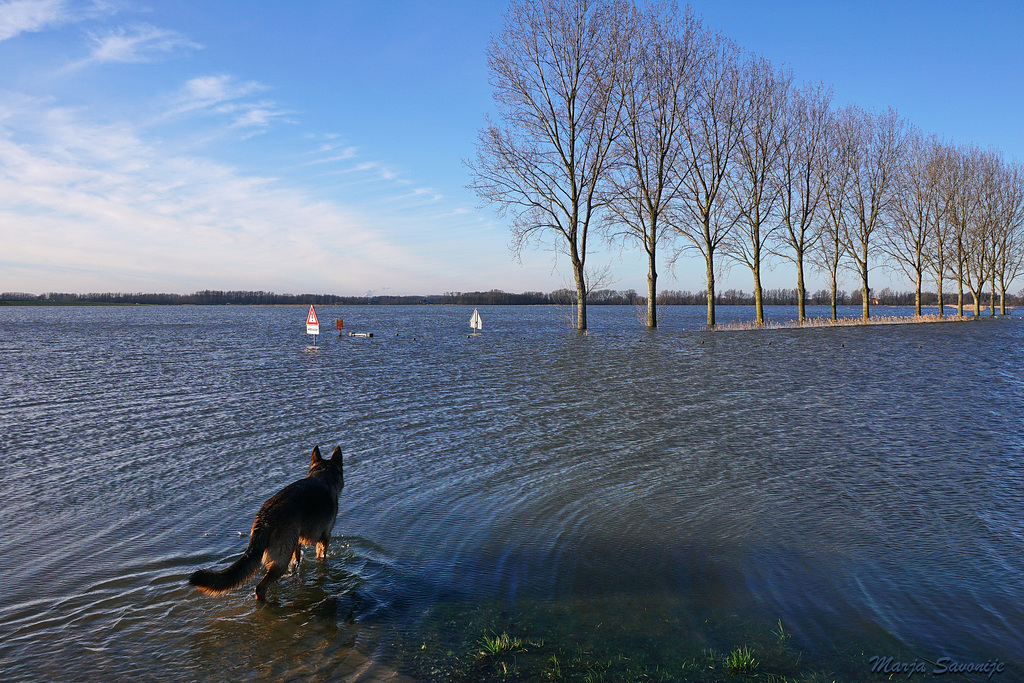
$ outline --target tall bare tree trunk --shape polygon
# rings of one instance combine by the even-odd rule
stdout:
[[[714,253],[727,237],[734,222],[723,214],[724,192],[732,156],[740,135],[742,99],[740,95],[739,50],[735,44],[721,36],[704,31],[698,46],[700,68],[694,82],[694,99],[679,146],[687,160],[688,172],[682,182],[686,208],[690,220],[677,219],[673,227],[705,258],[708,296],[708,327],[715,326],[714,273]]]
[[[517,254],[527,245],[548,241],[555,251],[569,254],[577,289],[577,328],[586,330],[587,280],[585,266],[591,224],[605,207],[612,146],[620,127],[621,103],[614,98],[620,76],[626,34],[621,23],[626,10],[620,0],[511,0],[502,32],[492,39],[488,49],[488,64],[497,110],[504,126],[488,120],[478,136],[476,160],[466,161],[474,178],[470,186],[481,198],[497,207],[499,215],[511,214],[512,247]]]
[[[962,275],[958,278],[957,315],[961,318],[964,314],[964,289],[963,285]]]
[[[803,256],[802,251],[798,252],[796,261],[797,265],[797,296],[798,318],[800,323],[804,322],[806,315],[805,305],[806,301],[806,294],[803,269]]]
[[[838,320],[837,311],[837,306],[838,284],[836,271],[831,271],[831,316],[832,320]]]
[[[856,261],[862,280],[863,318],[870,318],[870,291],[868,285],[869,259],[872,246],[877,241],[876,230],[884,229],[888,208],[894,193],[895,183],[905,146],[905,124],[892,109],[880,114],[874,114],[851,105],[840,116],[850,133],[851,151],[849,157],[850,191],[847,197],[848,208],[856,218],[844,238],[847,248]]]
[[[707,324],[708,328],[712,328],[716,325],[715,312],[715,278],[713,260],[713,252],[710,252],[706,259],[707,305]]]
[[[755,318],[758,325],[763,325],[764,321],[763,295],[761,283],[760,272],[761,268],[759,260],[752,267],[752,273],[754,284],[755,306]]]
[[[996,288],[995,275],[994,270],[991,274],[990,303],[990,317],[994,317],[996,308],[995,304],[996,294]]]
[[[915,315],[919,318],[922,314],[922,279],[919,273],[916,283],[915,294]]]
[[[760,275],[764,253],[779,227],[775,220],[776,206],[782,199],[782,185],[778,178],[786,130],[785,117],[792,89],[792,74],[784,69],[777,68],[764,58],[750,58],[743,62],[740,73],[741,93],[739,98],[743,105],[739,110],[739,132],[728,187],[732,202],[739,215],[733,229],[734,237],[723,242],[724,253],[735,260],[745,263],[751,271],[754,290],[756,324],[764,324],[763,296]]]
[[[781,255],[794,261],[797,271],[797,302],[799,323],[806,321],[806,284],[804,276],[805,259],[821,236],[821,222],[816,217],[825,187],[825,179],[829,174],[828,150],[831,118],[830,109],[831,91],[820,84],[808,84],[793,91],[789,96],[781,130],[780,162],[775,169],[776,182],[780,188],[780,215],[785,228],[781,233]]]
[[[673,235],[671,217],[682,209],[683,178],[689,175],[690,159],[681,143],[694,95],[695,74],[700,66],[697,49],[705,33],[689,8],[681,14],[674,0],[661,3],[649,3],[642,9],[632,4],[623,23],[626,35],[621,63],[623,74],[615,96],[622,109],[622,126],[613,149],[614,161],[611,174],[612,198],[608,206],[615,220],[611,235],[642,244],[648,257],[648,284],[647,327],[657,327],[657,255],[659,242],[667,242]]]
[[[576,313],[576,330],[583,331],[587,329],[587,298],[588,290],[583,259],[574,245],[571,251],[571,260],[573,268],[577,296]]]
[[[867,245],[865,242],[862,253],[863,263],[860,268],[862,283],[862,316],[865,320],[870,318],[870,306],[871,300],[869,284],[868,280],[869,274],[867,263],[868,256],[867,251]]]
[[[647,328],[654,328],[658,326],[657,315],[657,305],[656,298],[657,278],[658,276],[656,266],[655,250],[651,248],[648,252],[648,274],[647,278],[648,288],[647,319]]]

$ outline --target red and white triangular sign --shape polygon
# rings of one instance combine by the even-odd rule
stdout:
[[[319,335],[319,323],[313,306],[311,304],[306,322],[307,334],[315,335]]]

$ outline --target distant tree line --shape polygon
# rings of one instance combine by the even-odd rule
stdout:
[[[0,304],[49,305],[468,305],[554,305],[569,306],[575,304],[575,291],[568,289],[559,289],[549,293],[537,292],[510,293],[495,289],[483,292],[449,292],[439,295],[411,296],[342,296],[323,294],[279,294],[262,291],[227,291],[205,290],[191,294],[139,293],[92,293],[88,294],[56,293],[35,294],[19,292],[0,292]],[[633,290],[617,290],[603,289],[590,293],[590,305],[647,305],[648,299]],[[805,295],[805,301],[812,305],[829,305],[834,301],[840,306],[861,306],[861,290],[843,291],[822,289]],[[657,295],[658,305],[706,305],[707,292],[703,291],[664,290]],[[914,306],[919,295],[915,292],[895,292],[888,287],[878,292],[871,291],[872,301],[878,305],[893,306]],[[798,289],[763,289],[761,299],[763,305],[795,306],[799,300]],[[735,289],[716,292],[716,305],[756,305],[755,294]],[[923,306],[936,306],[939,298],[935,292],[922,292],[919,298]],[[1006,306],[1024,304],[1024,289],[1016,295],[1006,295]],[[957,305],[957,294],[946,293],[943,298],[946,306]],[[997,297],[997,306],[1003,302]]]
[[[648,266],[648,326],[655,327],[658,255],[667,250],[671,261],[686,253],[700,254],[705,266],[707,325],[715,325],[716,275],[724,259],[747,267],[751,273],[756,320],[763,323],[761,273],[777,259],[792,262],[796,271],[796,304],[802,321],[806,302],[805,269],[814,268],[830,277],[832,313],[840,302],[839,273],[846,268],[858,276],[863,317],[870,316],[869,273],[879,265],[908,279],[915,289],[914,305],[920,313],[926,281],[943,299],[946,286],[956,289],[959,315],[970,292],[977,316],[987,287],[990,301],[1008,303],[1007,286],[1024,272],[1024,169],[995,151],[946,142],[913,127],[891,108],[877,113],[852,104],[834,108],[830,86],[796,82],[790,70],[745,50],[673,2],[642,3],[635,0],[511,0],[503,31],[492,39],[487,55],[498,120],[487,119],[479,134],[476,157],[468,162],[475,192],[510,220],[513,250],[543,244],[568,257],[575,278],[576,328],[586,329],[586,307],[605,279],[586,264],[592,234],[643,248]]]
[[[52,292],[39,295],[11,292],[0,294],[0,300],[17,303],[88,304],[117,305],[137,304],[154,305],[303,305],[397,304],[402,305],[436,303],[443,297],[405,296],[372,296],[358,297],[323,294],[279,294],[263,291],[232,291],[204,290],[190,294],[154,293],[97,293],[81,294]]]
[[[507,293],[500,290],[491,290],[487,292],[450,292],[445,294],[435,303],[474,305],[573,305],[576,293],[572,290],[563,288],[549,293],[529,292],[518,294]],[[598,305],[630,305],[646,301],[633,289],[623,291],[602,289],[590,293],[590,303]]]
[[[536,292],[510,293],[495,289],[484,292],[449,292],[438,295],[410,296],[342,296],[326,294],[279,294],[263,291],[231,291],[205,290],[189,294],[155,293],[95,293],[83,294],[50,292],[38,295],[20,292],[5,292],[0,295],[0,303],[17,304],[110,305],[383,305],[423,305],[427,304],[472,305],[570,305],[573,301],[573,291],[561,289],[548,293]],[[593,303],[601,305],[633,304],[644,300],[634,291],[599,290],[593,293]]]

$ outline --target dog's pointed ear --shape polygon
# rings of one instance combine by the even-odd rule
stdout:
[[[320,453],[318,445],[313,448],[311,459],[311,467],[316,465],[323,460]]]
[[[339,445],[334,448],[331,454],[331,460],[334,461],[334,460],[341,461],[342,457],[342,451]]]

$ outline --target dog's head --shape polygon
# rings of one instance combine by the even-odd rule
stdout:
[[[309,473],[308,477],[319,476],[327,476],[338,479],[338,491],[344,486],[342,458],[342,452],[340,446],[336,446],[332,452],[330,459],[325,459],[321,456],[318,445],[313,448]]]

